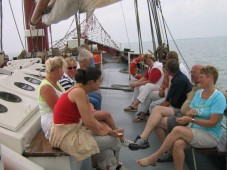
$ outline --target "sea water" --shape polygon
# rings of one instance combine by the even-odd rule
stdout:
[[[217,84],[217,86],[224,89],[225,90],[227,90],[227,37],[215,37],[213,38],[207,38],[185,39],[181,39],[175,40],[176,43],[179,49],[179,51],[172,40],[169,41],[170,50],[172,50],[176,51],[179,55],[180,61],[183,62],[185,61],[186,65],[190,68],[195,64],[211,65],[215,66],[218,70],[219,72],[219,76]],[[143,52],[149,51],[153,51],[153,47],[152,42],[143,42]],[[138,52],[138,46],[139,48],[138,43],[131,43],[130,45],[132,51]],[[128,48],[129,46],[129,45],[125,43],[120,46]]]

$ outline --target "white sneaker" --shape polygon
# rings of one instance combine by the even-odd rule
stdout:
[[[124,138],[124,140],[125,141],[121,142],[122,146],[128,147],[129,144],[134,142],[128,139]]]

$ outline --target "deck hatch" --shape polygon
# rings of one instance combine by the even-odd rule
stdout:
[[[35,91],[35,88],[27,84],[19,82],[15,82],[14,85],[24,90],[31,91]]]
[[[8,111],[8,110],[4,105],[0,104],[0,113],[4,113]]]
[[[33,84],[35,84],[40,85],[41,81],[37,79],[30,77],[24,77],[25,80]]]
[[[0,98],[3,100],[10,102],[18,103],[22,101],[22,99],[18,96],[14,94],[2,91],[0,91]]]

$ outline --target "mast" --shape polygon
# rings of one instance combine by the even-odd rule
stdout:
[[[40,51],[40,52],[49,50],[49,46],[48,33],[47,26],[43,24],[40,22],[34,30],[30,30],[30,20],[34,9],[36,4],[35,5],[35,0],[24,0],[25,22],[25,26],[26,30],[25,31],[25,35],[27,39],[28,48],[28,52],[36,52]]]

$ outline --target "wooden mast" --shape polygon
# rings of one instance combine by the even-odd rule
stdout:
[[[47,26],[43,24],[40,21],[39,23],[36,28],[37,29],[31,30],[30,29],[30,20],[36,4],[35,5],[35,0],[24,0],[25,17],[25,21],[26,27],[25,34],[26,38],[27,36],[28,52],[36,52],[41,51],[39,52],[45,51],[49,51],[49,47],[48,34]]]

